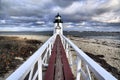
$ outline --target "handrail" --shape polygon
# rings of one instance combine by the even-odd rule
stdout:
[[[63,38],[63,40],[67,41],[65,43],[67,44],[68,42],[70,46],[77,52],[77,55],[83,62],[84,60],[85,64],[87,64],[90,69],[99,80],[118,80],[108,72],[97,63],[87,55],[80,49],[72,42],[67,38],[63,35],[61,35],[61,38]],[[80,71],[79,70],[79,72],[80,72]]]
[[[41,56],[44,52],[51,42],[55,42],[51,40],[55,39],[56,35],[55,34],[47,40],[34,54],[25,62],[13,73],[5,80],[23,80],[33,68],[37,61],[38,63],[39,64],[38,60],[39,61],[40,60]],[[41,65],[43,64],[41,63],[40,63]],[[42,79],[43,78],[39,79],[42,80]],[[40,70],[36,71],[37,72]],[[42,62],[41,60],[40,62]],[[41,73],[40,75],[42,75]],[[41,70],[42,70],[42,69],[41,68]]]
[[[46,60],[49,59],[48,54],[50,57],[51,53],[50,53],[53,46],[54,40],[55,42],[56,34],[55,34],[47,40],[32,56],[17,69],[14,73],[9,76],[6,80],[22,80],[26,79],[27,75],[28,76],[28,80],[35,80],[38,76],[38,80],[42,80],[42,64],[43,66],[47,65],[47,64]],[[91,80],[91,75],[90,70],[93,74],[94,72],[95,77],[99,80],[118,80],[108,72],[92,59],[88,56],[80,49],[70,40],[63,35],[60,35],[63,45],[66,51],[67,57],[71,59],[71,54],[69,53],[69,49],[67,48],[72,48],[76,51],[77,59],[76,57],[77,63],[76,80],[79,80],[82,73],[83,78],[86,80]],[[85,69],[87,70],[87,73],[85,73],[81,66],[84,65],[85,65]],[[34,72],[35,67],[36,63],[38,67],[36,71]],[[43,57],[42,54],[44,53],[45,53]],[[83,62],[84,64],[81,63]]]

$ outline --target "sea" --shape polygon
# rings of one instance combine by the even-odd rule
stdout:
[[[109,39],[116,40],[120,40],[120,32],[103,32],[89,31],[85,31],[81,32],[77,31],[65,31],[62,33],[66,36],[71,36],[85,38],[93,39],[91,38],[96,39]],[[52,36],[53,35],[53,31],[0,31],[0,35],[47,35]]]

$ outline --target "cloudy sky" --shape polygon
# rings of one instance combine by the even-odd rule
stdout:
[[[59,12],[61,15],[64,22],[64,26],[66,30],[71,30],[71,28],[75,30],[95,30],[108,31],[114,30],[115,31],[120,31],[120,26],[118,26],[118,25],[114,27],[110,25],[110,26],[105,23],[120,23],[120,0],[0,0],[0,30],[2,31],[6,31],[13,30],[11,31],[29,30],[46,30],[50,29],[52,30],[53,25],[52,21],[53,21],[55,15]]]

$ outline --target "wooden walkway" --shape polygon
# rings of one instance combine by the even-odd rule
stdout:
[[[53,47],[51,56],[49,62],[49,63],[45,76],[45,80],[74,80],[73,74],[72,73],[67,59],[66,54],[64,49],[59,35],[57,35],[55,42]]]

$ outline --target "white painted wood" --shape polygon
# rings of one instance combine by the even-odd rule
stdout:
[[[50,42],[54,39],[55,39],[56,35],[57,34],[54,35],[47,40],[41,47],[41,48],[38,49],[29,59],[25,62],[13,73],[5,80],[24,80],[24,79],[26,76],[31,70],[35,64],[41,56],[45,50],[48,46]]]
[[[90,71],[92,71],[95,75],[98,80],[118,80],[108,72],[92,59],[88,56],[81,50],[72,42],[69,39],[62,35],[60,35],[61,39],[63,42],[64,48],[66,49],[70,48],[66,46],[68,45],[72,46],[72,47],[76,52],[77,58],[78,56],[77,67],[77,75],[76,80],[79,80],[80,78],[80,76],[84,78],[86,80],[88,80],[89,77],[89,80],[91,80],[91,76]],[[54,45],[53,44],[53,40],[54,42],[57,34],[54,34],[48,41],[44,43],[42,47],[37,50],[32,56],[17,69],[13,74],[9,76],[6,80],[24,80],[24,79],[30,71],[29,80],[31,80],[31,75],[32,77],[34,65],[38,62],[38,69],[33,78],[33,80],[35,80],[38,75],[38,79],[41,80],[42,80],[42,62],[44,62],[45,58],[47,59],[50,58],[46,56],[50,54],[48,54],[51,49],[52,48],[48,46]],[[87,65],[86,67],[87,73],[84,72],[84,69],[83,71],[81,65],[81,60],[83,61],[85,65]],[[43,58],[43,61],[41,58],[41,56],[46,49],[48,50]],[[73,62],[71,54],[69,54],[71,59],[71,63],[73,66]],[[46,62],[45,65],[47,65]]]
[[[70,51],[69,55],[71,67],[74,63],[73,62],[72,53]]]
[[[27,80],[32,80],[32,77],[34,68],[33,66],[30,72],[29,79]]]
[[[88,56],[80,49],[72,42],[67,38],[63,35],[61,35],[66,41],[67,42],[69,43],[76,52],[80,59],[84,61],[86,65],[87,64],[89,67],[89,68],[95,75],[99,80],[118,80],[108,72],[102,67],[92,59]]]
[[[81,68],[81,61],[79,57],[77,57],[77,73],[76,80],[80,80],[81,74],[81,72],[79,72]]]
[[[69,46],[67,42],[66,44],[66,54],[67,58],[68,58]]]
[[[52,34],[63,34],[63,29],[62,22],[58,22],[61,21],[61,17],[60,16],[56,16],[55,19],[56,20],[58,21],[54,23],[54,33]]]
[[[86,63],[86,68],[88,76],[88,80],[92,80],[91,77],[90,71],[88,65]]]
[[[42,80],[42,60],[40,56],[40,59],[38,61],[38,80]]]
[[[51,45],[49,42],[48,49],[48,54],[50,57],[51,53],[51,47],[50,49]]]
[[[35,73],[35,75],[34,75],[32,80],[36,80],[36,79],[38,75],[38,69]],[[39,79],[38,78],[38,80],[39,80]],[[41,79],[40,78],[40,80],[41,80]]]

